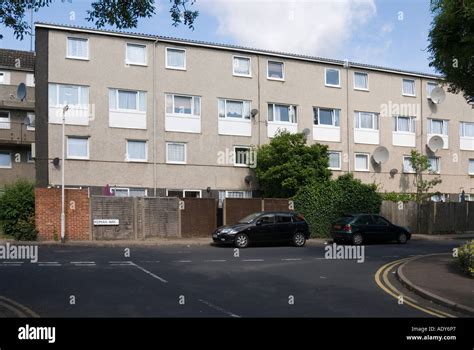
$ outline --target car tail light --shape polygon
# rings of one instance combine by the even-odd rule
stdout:
[[[351,225],[350,224],[346,224],[345,226],[344,224],[343,231],[351,231]]]

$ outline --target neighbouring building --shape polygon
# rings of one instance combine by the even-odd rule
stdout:
[[[34,149],[35,133],[35,95],[34,88],[35,84],[34,73],[35,56],[34,52],[0,49],[0,191],[3,191],[5,185],[20,179],[34,181],[35,177]]]
[[[305,133],[310,143],[318,142],[330,146],[330,166],[335,176],[351,171],[362,181],[379,183],[381,191],[414,192],[412,171],[408,159],[412,148],[429,155],[433,168],[443,180],[436,190],[456,201],[463,191],[474,199],[474,110],[461,95],[447,93],[442,103],[434,103],[430,95],[438,82],[438,76],[343,61],[158,36],[36,23],[36,83],[37,181],[40,186],[58,186],[61,182],[61,162],[53,164],[53,159],[61,157],[61,122],[65,112],[67,153],[65,163],[66,183],[67,187],[85,187],[100,195],[107,184],[117,196],[135,196],[174,195],[188,197],[250,197],[258,188],[248,163],[253,147],[267,143],[280,130]]]

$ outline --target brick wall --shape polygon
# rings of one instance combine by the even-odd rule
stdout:
[[[36,227],[39,233],[38,240],[54,240],[54,233],[57,233],[57,238],[60,239],[61,225],[60,219],[61,209],[61,190],[54,188],[36,188],[35,193],[35,209]],[[65,192],[65,207],[66,221],[65,236],[66,240],[91,240],[90,227],[90,221],[89,198],[87,190],[79,190],[67,189]]]

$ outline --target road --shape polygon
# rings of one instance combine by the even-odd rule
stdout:
[[[38,315],[42,317],[434,317],[424,310],[401,303],[377,284],[374,277],[380,267],[390,262],[412,256],[450,251],[463,241],[430,241],[412,240],[407,245],[389,244],[365,245],[365,260],[361,264],[354,260],[325,259],[325,244],[313,243],[301,248],[285,246],[251,247],[237,252],[231,247],[201,246],[174,246],[162,247],[150,246],[112,247],[40,245],[38,263],[25,262],[17,264],[0,263],[0,298],[22,306],[23,316]]]

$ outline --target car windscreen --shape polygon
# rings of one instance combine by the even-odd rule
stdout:
[[[243,223],[243,224],[252,222],[253,221],[259,216],[260,216],[260,213],[253,213],[255,214],[251,214],[238,221],[238,223]]]
[[[354,218],[354,216],[348,216],[350,215],[341,217],[334,221],[334,223],[341,224],[347,224],[353,220]]]

